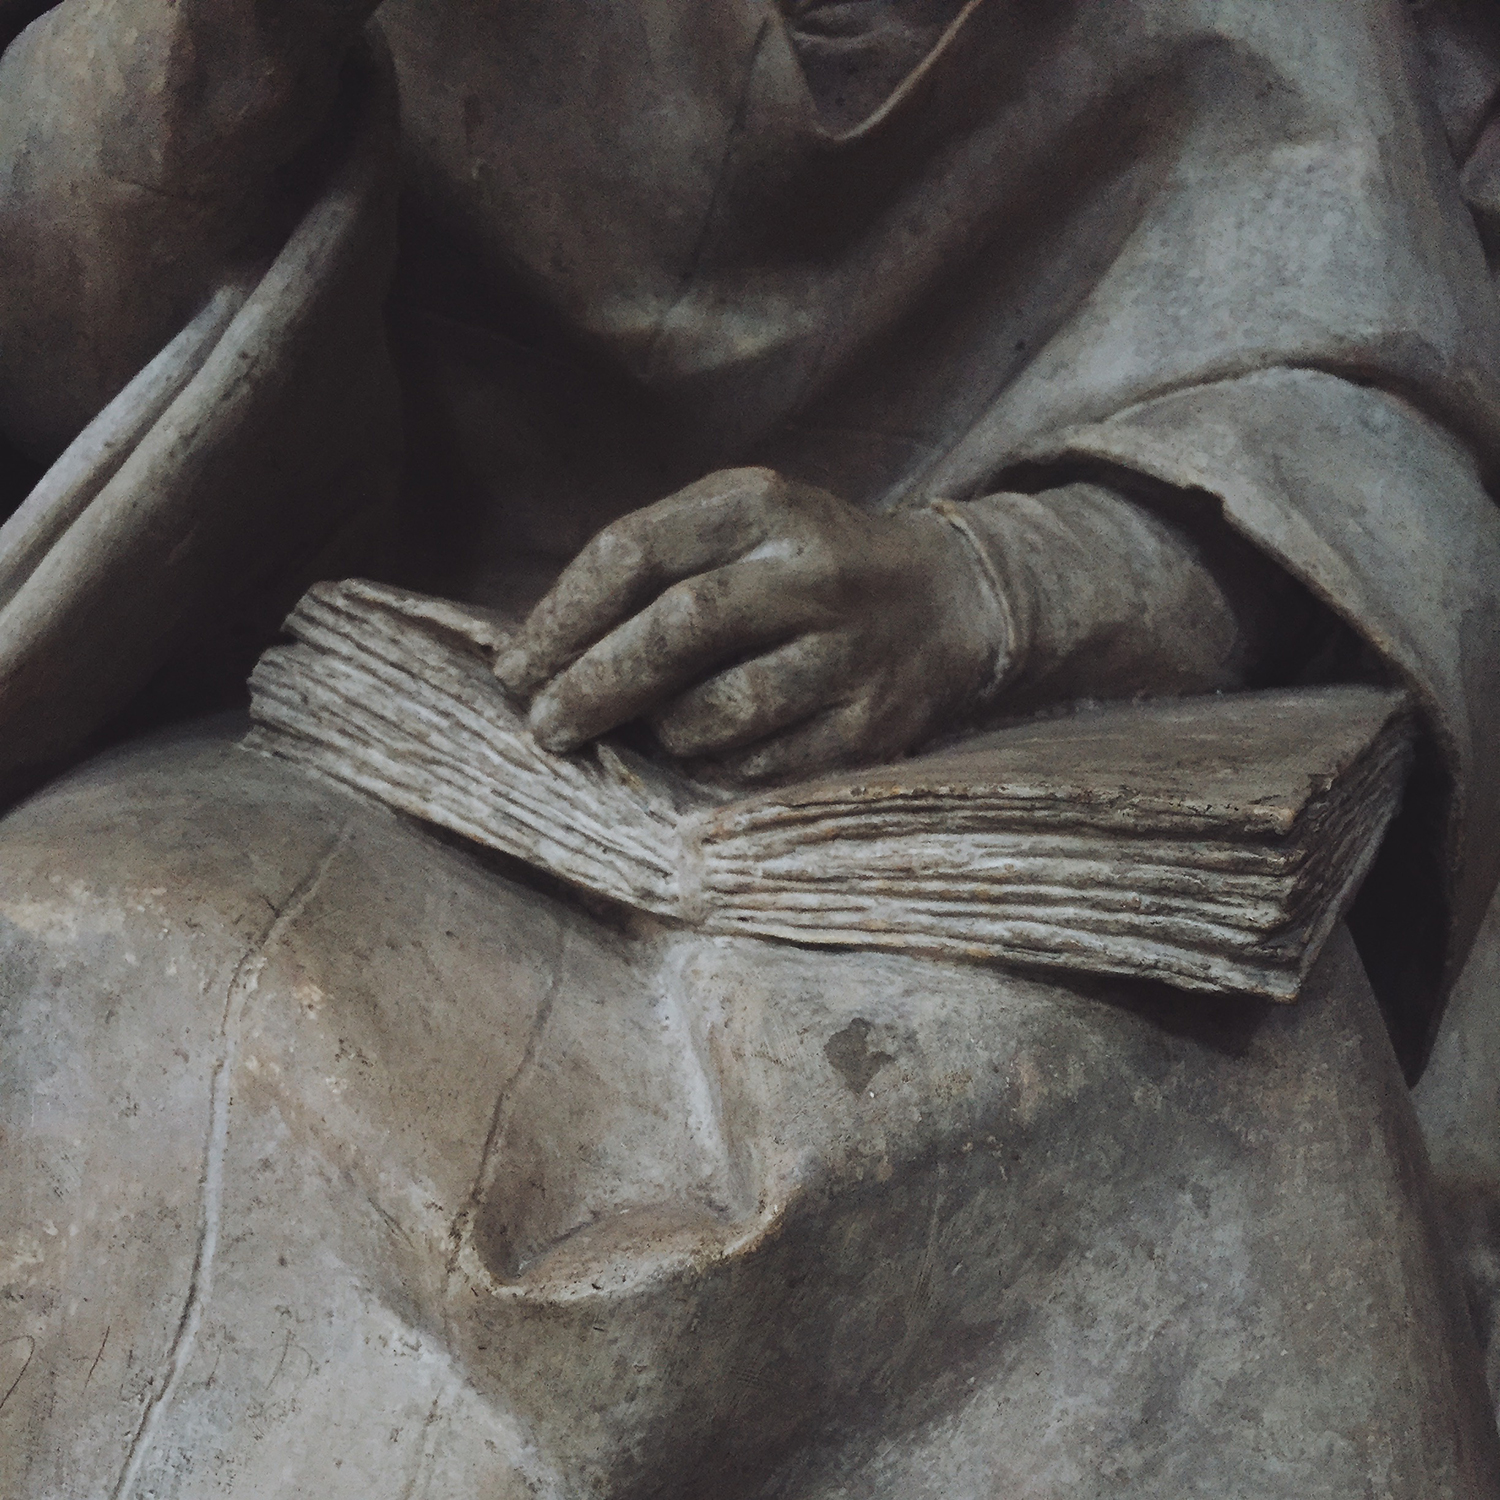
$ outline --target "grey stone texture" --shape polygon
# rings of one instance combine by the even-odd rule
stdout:
[[[1435,1242],[1412,1111],[1380,1018],[1346,938],[1335,940],[1299,1006],[1212,1000],[1114,984],[1070,986],[966,966],[612,927],[519,874],[233,744],[236,723],[114,756],[53,787],[6,819],[4,1259],[10,1394],[0,1417],[3,1492],[25,1498],[106,1494],[126,1474],[139,1494],[991,1496],[1466,1496],[1493,1493],[1500,1460],[1465,1314]]]
[[[1500,1458],[1480,1361],[1497,1321],[1496,882],[1500,869],[1499,306],[1490,272],[1500,223],[1500,38],[1479,0],[846,0],[388,0],[255,0],[0,0],[0,502],[0,791],[15,805],[0,822],[0,1493],[26,1500],[318,1496],[1192,1497],[1495,1496]],[[1035,978],[1007,969],[697,937],[603,909],[235,747],[235,719],[161,738],[160,726],[242,698],[244,674],[310,580],[362,573],[526,616],[523,649],[501,669],[559,747],[630,721],[742,778],[900,754],[934,733],[1091,697],[1374,678],[1410,689],[1425,727],[1406,807],[1359,901],[1294,1008]],[[1430,1173],[1407,1089],[1437,1038],[1417,1099],[1438,1172]]]

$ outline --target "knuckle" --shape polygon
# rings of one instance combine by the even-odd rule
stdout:
[[[725,477],[737,487],[747,491],[765,492],[780,486],[783,482],[777,471],[766,466],[754,465],[740,467],[726,471]]]
[[[731,471],[734,498],[742,505],[747,503],[756,509],[775,510],[783,503],[788,489],[786,482],[776,471],[766,467],[756,466]]]
[[[753,713],[756,708],[767,701],[777,685],[780,674],[761,658],[743,663],[713,684],[717,702],[722,712]]]
[[[875,705],[869,697],[863,695],[847,705],[840,717],[842,734],[850,741],[861,744],[871,737],[876,727],[878,716]]]
[[[706,591],[698,580],[689,580],[674,585],[661,596],[657,610],[660,625],[665,632],[674,636],[691,632],[703,626],[706,613],[704,595]]]
[[[612,575],[635,573],[648,564],[649,548],[642,524],[634,517],[627,517],[611,524],[598,533],[588,547],[591,562],[602,571]]]
[[[774,691],[772,676],[760,662],[750,662],[727,672],[704,688],[704,698],[711,706],[715,720],[720,724],[742,728],[757,722],[772,704]]]

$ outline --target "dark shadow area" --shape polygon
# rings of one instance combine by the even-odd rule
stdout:
[[[55,0],[0,0],[0,48],[8,46],[13,39],[33,21],[54,7]]]
[[[1440,1014],[1448,936],[1450,877],[1442,867],[1443,827],[1452,791],[1430,748],[1425,746],[1409,784],[1403,807],[1391,826],[1349,917],[1348,924],[1408,1083],[1414,1083],[1424,1069]]]
[[[1262,1026],[1282,1007],[1263,996],[1248,994],[1206,994],[1179,989],[1160,981],[1068,975],[1055,970],[1030,970],[1032,978],[1137,1017],[1169,1036],[1183,1039],[1226,1058],[1237,1059],[1247,1056]]]
[[[0,440],[0,522],[11,516],[42,476],[42,467],[26,458],[8,444]]]

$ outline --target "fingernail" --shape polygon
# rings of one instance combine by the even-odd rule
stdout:
[[[507,687],[515,692],[523,692],[527,684],[527,655],[523,648],[511,648],[498,657],[492,669],[495,676]]]
[[[539,699],[528,717],[529,724],[533,738],[540,747],[550,753],[563,754],[575,748],[579,742],[571,733],[566,721],[559,722],[559,716],[546,699]]]

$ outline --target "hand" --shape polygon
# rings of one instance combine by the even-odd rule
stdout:
[[[962,536],[930,510],[873,516],[824,491],[793,483],[763,468],[722,471],[605,528],[585,547],[534,611],[495,672],[515,692],[534,695],[529,720],[541,745],[562,752],[625,722],[645,717],[670,754],[711,760],[732,779],[758,780],[895,757],[964,716],[995,669],[994,601]]]

